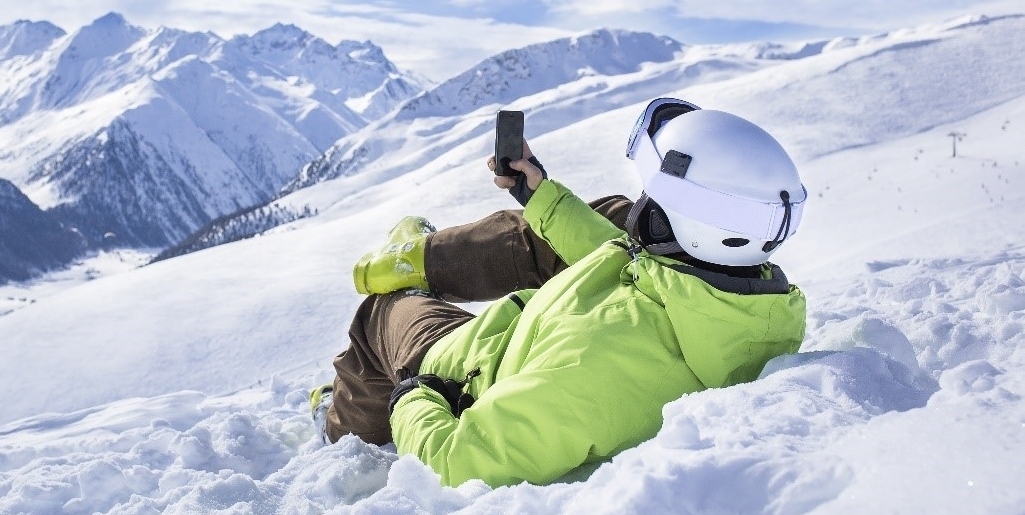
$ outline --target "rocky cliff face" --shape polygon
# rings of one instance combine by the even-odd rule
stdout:
[[[26,280],[39,273],[64,264],[80,253],[86,247],[84,239],[79,233],[64,226],[55,217],[44,212],[10,182],[0,178],[0,284],[10,281]]]

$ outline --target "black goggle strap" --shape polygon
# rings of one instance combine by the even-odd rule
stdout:
[[[640,196],[630,209],[626,221],[625,228],[629,236],[640,243],[641,240],[639,230],[639,221],[640,215],[650,198],[643,191]]]
[[[789,235],[792,216],[792,210],[789,192],[785,190],[780,192],[780,198],[784,205],[784,218],[779,230],[774,238],[771,242],[766,242],[761,251],[768,253],[772,251],[784,242]]]
[[[633,160],[639,140],[646,135],[650,140],[663,125],[670,120],[682,114],[700,109],[700,107],[680,99],[663,97],[653,100],[649,103],[645,110],[637,119],[627,146],[627,157]]]
[[[669,102],[658,106],[652,112],[647,130],[648,136],[653,138],[659,129],[667,122],[681,115],[695,110],[697,106],[675,102]]]

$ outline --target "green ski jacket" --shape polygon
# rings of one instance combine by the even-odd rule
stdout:
[[[400,454],[412,453],[440,474],[444,483],[453,486],[477,477],[493,487],[524,482],[545,485],[584,463],[607,459],[654,436],[662,426],[662,406],[688,393],[755,380],[769,358],[798,351],[805,332],[806,302],[799,288],[788,284],[779,268],[765,263],[761,279],[738,279],[697,269],[638,249],[631,253],[627,235],[558,183],[545,179],[528,202],[524,214],[533,229],[571,266],[536,290],[523,290],[492,304],[476,318],[439,340],[427,354],[419,371],[459,380],[478,367],[481,373],[466,386],[477,401],[457,419],[441,394],[422,386],[400,398],[390,418],[394,440]]]

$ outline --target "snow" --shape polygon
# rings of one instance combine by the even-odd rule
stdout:
[[[331,358],[345,347],[347,324],[361,298],[352,290],[349,265],[383,241],[386,230],[405,214],[424,214],[438,227],[461,223],[515,203],[493,185],[484,164],[489,135],[474,130],[484,112],[449,121],[451,144],[427,153],[433,142],[410,129],[404,147],[428,157],[402,174],[397,160],[355,175],[319,183],[282,199],[319,208],[319,214],[253,238],[135,269],[66,281],[2,287],[0,300],[15,297],[0,320],[0,392],[0,513],[382,513],[397,514],[486,513],[1020,513],[1025,511],[1025,461],[1025,244],[1020,241],[1025,214],[1025,88],[1019,66],[1023,18],[915,29],[684,89],[665,87],[664,91],[763,121],[797,156],[811,199],[800,231],[773,258],[809,296],[808,334],[799,354],[778,358],[752,383],[687,395],[665,406],[663,428],[654,438],[593,469],[580,470],[549,486],[522,484],[493,490],[477,480],[448,489],[418,460],[347,437],[327,447],[315,436],[306,399],[310,388],[331,380]],[[532,110],[557,97],[564,107],[543,118],[549,129],[532,134],[531,145],[550,173],[585,198],[638,191],[630,164],[622,156],[626,133],[644,102],[637,98],[594,116],[563,91],[521,102]],[[862,89],[882,95],[883,109],[857,113],[851,103]],[[951,53],[978,55],[977,61],[926,73]],[[623,77],[619,89],[656,87],[649,73]],[[951,158],[951,131],[969,134]]]
[[[158,249],[115,249],[95,253],[73,263],[66,269],[48,274],[44,279],[19,283],[8,283],[0,286],[0,316],[86,282],[106,276],[119,274],[142,266],[149,262]]]

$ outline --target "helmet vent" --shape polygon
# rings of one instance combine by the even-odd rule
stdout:
[[[722,244],[727,247],[735,248],[744,246],[751,242],[750,240],[743,238],[728,238],[723,240],[722,239]]]

